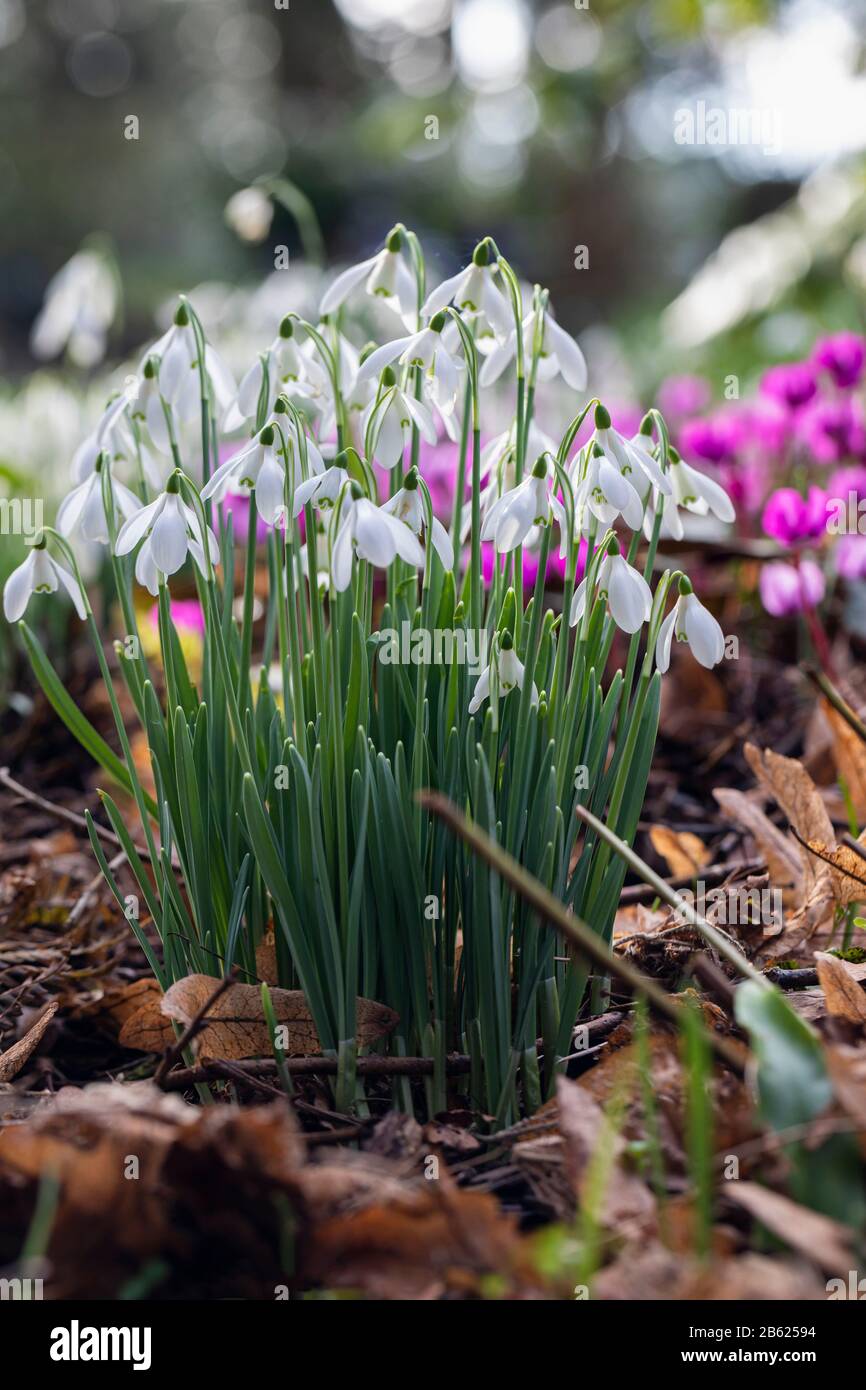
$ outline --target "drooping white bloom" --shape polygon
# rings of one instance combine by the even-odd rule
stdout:
[[[314,474],[306,480],[298,484],[294,491],[293,516],[297,517],[309,501],[320,511],[329,512],[336,503],[343,485],[348,481],[348,472],[339,465],[333,465],[321,472]]]
[[[606,555],[599,566],[594,583],[599,596],[605,598],[614,621],[621,630],[630,634],[636,632],[650,616],[652,605],[652,593],[644,577],[626,561],[620,553],[614,552]],[[584,614],[587,602],[587,579],[583,578],[573,597],[570,615],[570,625],[574,626]]]
[[[272,425],[268,425],[243,448],[218,467],[201,491],[202,500],[222,501],[228,492],[255,493],[258,512],[268,524],[274,524],[277,513],[285,504],[286,473],[276,453],[276,434]]]
[[[489,262],[489,247],[486,241],[477,246],[471,263],[457,274],[443,281],[428,296],[422,308],[422,315],[429,318],[452,302],[461,312],[475,316],[483,316],[498,340],[505,340],[513,327],[512,314],[507,300],[493,279],[498,273],[496,262]]]
[[[558,374],[573,390],[582,391],[586,386],[588,374],[584,357],[575,340],[563,330],[548,311],[544,311],[542,342],[538,368],[538,379],[544,381],[554,379]],[[510,361],[515,358],[517,349],[516,327],[512,329],[504,342],[496,346],[487,357],[479,377],[481,386],[488,386],[497,380]],[[531,312],[524,318],[522,326],[525,358],[527,362],[532,351],[535,329],[535,312]]]
[[[396,382],[392,369],[388,366],[382,374],[382,383],[385,388],[378,400],[371,401],[362,417],[363,438],[371,434],[370,456],[383,467],[390,469],[401,463],[406,446],[411,437],[413,425],[418,429],[422,438],[429,444],[436,444],[438,436],[429,407],[402,390]]]
[[[440,310],[425,328],[417,333],[396,339],[373,351],[360,366],[357,381],[376,379],[384,368],[399,359],[400,365],[422,368],[424,389],[443,418],[450,416],[455,408],[458,389],[458,373],[463,364],[453,357],[444,340],[443,332],[448,321],[444,312]]]
[[[405,242],[404,233],[396,227],[389,235],[382,250],[375,255],[351,267],[339,275],[324,294],[320,307],[320,317],[334,313],[348,298],[355,288],[365,281],[365,290],[369,295],[382,298],[391,307],[408,321],[414,321],[417,307],[417,285],[403,254]]]
[[[195,332],[186,305],[181,303],[171,326],[143,355],[140,374],[143,380],[156,378],[156,386],[147,389],[154,400],[157,395],[170,406],[179,421],[188,421],[200,412],[201,389],[199,355]],[[224,412],[238,393],[233,377],[210,344],[205,344],[205,369],[212,388],[218,411]],[[158,419],[158,411],[146,411],[149,426],[152,418]]]
[[[30,343],[34,355],[41,360],[53,359],[66,347],[73,362],[80,367],[92,367],[104,357],[108,332],[114,319],[118,302],[117,281],[105,256],[92,249],[85,249],[76,253],[51,280],[46,289],[43,306],[32,327]]]
[[[421,538],[426,528],[426,516],[417,480],[413,475],[414,470],[411,470],[404,481],[404,485],[379,509],[401,521],[417,536]],[[450,537],[438,518],[433,515],[430,537],[434,548],[446,570],[453,569],[454,553]]]
[[[73,455],[71,470],[74,481],[81,482],[93,473],[98,457],[104,450],[113,454],[123,438],[126,409],[131,405],[131,397],[124,390],[106,406],[95,428],[80,444]]]
[[[633,531],[640,528],[644,513],[644,503],[631,478],[623,475],[620,469],[602,450],[600,445],[592,443],[582,476],[575,489],[575,508],[579,528],[586,532],[592,515],[605,526],[610,526],[619,514]]]
[[[135,577],[156,596],[159,588],[159,574],[169,575],[180,569],[189,553],[203,576],[207,579],[208,573],[204,545],[208,547],[211,565],[219,564],[219,549],[216,537],[209,526],[203,536],[201,522],[193,509],[183,502],[177,491],[177,478],[173,475],[169,480],[167,490],[125,522],[117,538],[115,553],[121,555],[130,553],[141,540],[145,541],[136,558]]]
[[[30,598],[35,593],[53,593],[61,584],[71,598],[79,617],[83,620],[87,616],[80,588],[73,575],[49,556],[42,540],[32,549],[24,562],[11,573],[5,585],[3,602],[5,618],[10,622],[16,622],[23,616]]]
[[[680,595],[675,605],[661,625],[656,647],[656,663],[660,672],[665,673],[669,669],[672,640],[675,634],[678,641],[688,642],[697,661],[706,668],[712,668],[724,658],[725,642],[723,631],[714,616],[702,605],[694,593],[688,580],[680,579]]]
[[[469,713],[474,715],[491,695],[491,675],[494,660],[496,664],[496,686],[499,697],[506,695],[513,689],[523,689],[525,673],[524,665],[519,660],[513,648],[513,639],[510,633],[506,632],[502,634],[496,655],[477,681],[469,706]],[[531,696],[532,707],[538,705],[538,691],[533,682]]]
[[[93,542],[108,544],[110,536],[103,495],[102,468],[109,465],[104,464],[95,469],[85,481],[76,486],[61,502],[57,513],[56,524],[58,531],[68,538],[78,530],[84,539]],[[113,477],[109,471],[109,486],[114,506],[124,520],[131,518],[141,509],[142,503],[134,493]]]
[[[303,398],[311,401],[328,392],[328,374],[314,356],[301,350],[295,338],[292,319],[286,317],[281,324],[279,332],[262,355],[253,363],[240,382],[236,395],[224,417],[223,427],[226,432],[232,432],[256,418],[266,370],[268,374],[268,398],[265,408],[265,417],[269,415],[277,396],[288,389],[303,385],[306,389],[300,393]]]
[[[523,543],[534,525],[548,525],[551,517],[551,500],[546,457],[541,457],[534,466],[532,472],[515,487],[504,493],[488,510],[481,532],[481,541],[493,540],[498,552],[507,553]]]
[[[228,199],[224,209],[225,221],[240,239],[252,243],[258,243],[264,240],[270,228],[274,210],[272,201],[260,187],[251,186],[239,190]]]
[[[595,437],[604,454],[616,463],[624,477],[630,478],[635,489],[642,497],[646,495],[649,483],[665,496],[672,493],[672,485],[652,453],[651,441],[647,435],[639,433],[628,440],[612,426],[608,412],[601,407],[597,407]]]
[[[351,484],[343,499],[331,561],[332,586],[336,592],[343,592],[351,583],[353,554],[379,568],[387,567],[398,556],[408,563],[420,568],[424,565],[424,551],[416,535],[400,520],[378,507],[366,497],[355,495]]]

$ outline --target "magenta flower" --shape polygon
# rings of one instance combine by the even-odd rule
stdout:
[[[696,458],[716,464],[732,463],[743,440],[742,424],[730,413],[719,413],[715,416],[687,421],[680,430],[678,448],[686,458]]]
[[[769,499],[762,514],[761,523],[766,534],[786,545],[817,538],[826,531],[828,504],[827,496],[819,487],[811,486],[805,498],[793,488],[778,488]]]
[[[815,402],[798,417],[797,426],[798,435],[818,462],[825,463],[839,462],[847,458],[866,457],[866,434],[860,405],[851,396],[835,400],[823,399]]]
[[[841,577],[850,580],[860,580],[866,578],[866,536],[857,534],[848,534],[839,537],[834,551],[836,570]]]
[[[539,553],[524,549],[523,554],[523,581],[525,590],[534,585],[538,572]],[[485,585],[489,587],[493,580],[497,553],[493,543],[484,543],[482,547],[482,574]],[[557,551],[549,554],[546,579],[557,578],[561,580],[565,577],[566,562]],[[585,568],[586,558],[586,538],[582,537],[578,555],[577,578],[581,578]]]
[[[781,364],[769,369],[763,376],[760,383],[760,390],[762,394],[778,401],[792,411],[798,411],[808,404],[816,394],[817,383],[815,370],[811,363],[799,363]]]
[[[837,387],[844,390],[855,386],[861,378],[866,360],[866,340],[860,335],[850,332],[842,332],[819,340],[813,351],[812,360],[815,365],[828,372]]]
[[[205,631],[205,622],[203,610],[198,600],[193,599],[187,600],[170,600],[170,614],[173,625],[180,632],[185,631],[202,635]],[[150,617],[154,627],[158,626],[158,605],[154,605],[150,613]]]
[[[765,610],[775,617],[788,617],[817,606],[824,596],[825,587],[823,574],[816,563],[805,558],[798,567],[782,561],[769,562],[762,567],[759,582],[760,597]]]
[[[707,408],[711,399],[711,389],[709,383],[702,377],[695,375],[682,375],[668,378],[660,386],[657,395],[659,409],[666,418],[673,422],[681,421],[698,414]]]

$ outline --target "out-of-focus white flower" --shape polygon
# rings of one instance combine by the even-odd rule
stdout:
[[[354,495],[354,488],[351,484],[342,502],[337,534],[333,545],[331,566],[332,586],[336,592],[343,592],[351,582],[353,554],[379,568],[387,567],[398,556],[408,563],[420,568],[424,565],[424,551],[418,539],[404,523],[375,505],[366,497]]]
[[[488,510],[481,532],[481,542],[493,540],[498,552],[507,553],[523,543],[534,525],[548,525],[551,517],[551,500],[546,457],[540,457],[536,462],[531,473],[516,486],[502,495]]]
[[[270,229],[274,211],[272,201],[261,188],[250,186],[238,191],[230,197],[225,206],[224,215],[227,224],[240,239],[252,243],[258,243],[264,240]]]
[[[619,628],[630,634],[636,632],[650,616],[652,605],[652,593],[644,577],[630,565],[618,551],[607,554],[601,562],[595,580],[595,587],[599,595],[606,599],[612,617]],[[573,597],[570,615],[570,625],[575,625],[584,614],[587,602],[587,579],[583,578]]]
[[[362,417],[363,435],[365,439],[372,423],[372,440],[371,455],[381,466],[390,469],[402,462],[405,448],[411,437],[413,426],[417,427],[422,438],[429,444],[436,444],[438,436],[429,407],[398,387],[392,368],[386,367],[382,374],[382,392],[378,400],[371,401]]]
[[[78,530],[84,539],[96,543],[108,544],[110,538],[109,527],[104,504],[102,474],[103,468],[108,469],[109,487],[115,508],[125,520],[135,515],[142,507],[140,499],[111,475],[109,464],[105,463],[95,469],[85,481],[76,486],[61,502],[56,517],[57,530],[67,538]]]
[[[35,593],[54,593],[61,584],[69,595],[80,618],[84,620],[86,612],[80,588],[73,575],[48,556],[44,539],[35,545],[23,563],[10,574],[4,589],[4,613],[8,622],[16,622],[23,616],[30,598]]]
[[[513,648],[513,639],[510,633],[506,631],[501,635],[498,651],[493,659],[496,664],[496,685],[498,697],[506,695],[513,689],[523,689],[525,674],[525,669]],[[493,660],[477,681],[469,706],[469,713],[474,714],[479,710],[484,701],[490,698],[491,690],[491,673],[493,669]],[[532,707],[539,703],[537,689],[533,682],[531,697]]]
[[[679,582],[680,594],[674,607],[662,623],[656,646],[656,663],[660,672],[665,673],[669,669],[672,640],[675,634],[678,641],[684,641],[689,644],[696,659],[703,666],[710,669],[724,658],[725,642],[723,631],[715,618],[700,602],[692,590],[690,582],[684,577]]]
[[[334,465],[298,484],[294,491],[293,517],[297,517],[309,501],[321,512],[329,512],[336,503],[343,485],[348,479],[348,473],[344,468]]]
[[[422,308],[422,316],[430,317],[453,301],[460,311],[469,315],[482,317],[499,340],[506,339],[513,327],[512,314],[507,300],[493,279],[499,273],[495,260],[491,264],[489,243],[485,240],[476,247],[471,264],[455,275],[443,281],[428,296]]]
[[[94,472],[99,454],[106,451],[113,454],[123,438],[125,412],[131,403],[130,398],[125,392],[121,392],[104,410],[95,428],[82,442],[75,451],[72,461],[72,477],[77,482],[81,482]]]
[[[159,574],[169,575],[179,570],[190,553],[203,577],[209,577],[204,547],[206,543],[212,565],[219,564],[219,549],[216,537],[210,527],[206,527],[203,535],[201,522],[192,508],[183,502],[177,491],[177,477],[172,475],[165,490],[151,503],[144,506],[124,524],[117,538],[115,553],[121,555],[130,553],[140,541],[144,541],[136,559],[135,576],[155,596],[159,590]]]
[[[117,281],[105,256],[92,249],[85,249],[76,253],[50,281],[46,289],[43,305],[32,327],[30,339],[31,350],[38,359],[47,360],[58,356],[66,347],[72,362],[83,368],[91,367],[104,358],[108,333],[117,311],[118,299]]]
[[[408,322],[415,322],[417,305],[417,288],[415,279],[404,257],[405,235],[400,228],[394,228],[386,240],[385,246],[375,255],[351,267],[337,276],[323,296],[320,307],[320,317],[334,313],[348,298],[355,288],[364,282],[368,294],[382,299]]]
[[[573,390],[581,391],[586,387],[588,375],[585,360],[575,340],[560,327],[548,311],[544,311],[542,342],[537,374],[540,381],[548,381],[560,375]],[[512,329],[505,341],[497,345],[487,357],[479,376],[480,386],[487,386],[496,381],[510,361],[515,358],[517,349],[516,327]],[[525,358],[527,363],[533,348],[536,315],[533,310],[524,318],[522,327]]]
[[[426,516],[418,485],[417,474],[413,468],[407,475],[403,486],[379,509],[401,521],[418,537],[422,537],[426,527]],[[434,548],[446,570],[452,569],[454,562],[453,547],[448,533],[438,519],[433,515],[430,537]]]

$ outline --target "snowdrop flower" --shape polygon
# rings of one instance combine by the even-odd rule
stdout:
[[[184,421],[198,415],[200,408],[200,389],[199,356],[196,336],[186,304],[180,303],[171,327],[143,356],[141,376],[148,380],[147,370],[149,359],[156,359],[155,371],[151,363],[151,381],[155,375],[159,395],[173,410],[179,420]],[[211,346],[205,344],[205,367],[213,389],[218,409],[225,411],[237,393],[233,378]],[[147,412],[149,425],[156,412]],[[155,396],[155,387],[150,387],[150,393]]]
[[[481,532],[481,542],[493,540],[498,552],[507,553],[523,543],[534,525],[549,525],[551,514],[551,502],[548,478],[548,467],[546,458],[542,456],[536,462],[529,476],[494,502],[487,513]]]
[[[607,554],[601,562],[594,582],[599,596],[606,600],[613,620],[622,631],[633,634],[650,618],[652,603],[652,593],[644,577],[630,565],[620,553],[617,541],[611,540]],[[573,597],[570,615],[570,625],[574,626],[584,614],[587,603],[587,579],[583,578]]]
[[[523,689],[525,669],[513,648],[513,638],[507,630],[501,635],[498,651],[495,655],[498,696],[509,693],[512,689]],[[474,714],[479,710],[483,702],[491,697],[491,672],[494,666],[492,661],[481,676],[476,684],[469,706],[469,713]],[[537,688],[533,682],[531,697],[531,706],[537,706],[538,702]]]
[[[582,391],[587,385],[587,370],[585,360],[575,340],[562,329],[548,311],[544,311],[542,342],[538,368],[538,379],[544,381],[560,376],[573,390]],[[516,356],[517,346],[516,327],[512,329],[508,337],[487,356],[479,378],[480,386],[488,386],[497,380],[510,361]],[[534,310],[523,319],[522,329],[525,355],[528,360],[533,348],[536,316]]]
[[[402,462],[406,445],[411,436],[413,425],[417,428],[422,438],[429,444],[437,444],[438,434],[429,408],[422,402],[416,400],[397,385],[392,367],[385,367],[381,376],[382,393],[378,400],[372,400],[362,416],[362,429],[365,440],[372,422],[372,457],[383,467],[390,469]]]
[[[274,525],[278,513],[284,506],[286,473],[275,452],[276,431],[270,423],[242,449],[219,467],[201,491],[202,500],[222,501],[229,491],[248,493],[255,491],[257,510],[267,524]]]
[[[219,547],[213,531],[208,526],[203,538],[201,523],[195,511],[180,499],[178,474],[174,472],[169,479],[165,490],[151,503],[143,507],[123,525],[116,541],[115,552],[119,556],[130,553],[140,541],[145,540],[136,559],[135,576],[154,596],[159,592],[159,574],[169,575],[179,570],[190,553],[203,577],[209,577],[204,547],[207,543],[211,565],[219,564]]]
[[[590,514],[605,526],[610,526],[619,514],[633,531],[640,528],[644,514],[644,503],[634,484],[605,454],[597,443],[592,443],[584,474],[575,489],[575,508],[580,527],[584,531],[588,529]]]
[[[16,622],[23,616],[30,598],[35,593],[54,593],[61,584],[71,598],[79,617],[83,620],[86,615],[84,601],[77,581],[72,574],[53,560],[47,553],[45,537],[36,543],[23,563],[11,573],[5,585],[3,601],[5,618],[10,622]]]
[[[675,449],[670,449],[671,466],[669,474],[672,485],[672,494],[664,498],[662,507],[663,529],[672,539],[683,539],[684,529],[678,508],[683,508],[695,514],[704,516],[711,512],[721,521],[728,523],[735,519],[735,510],[727,492],[714,480],[683,461]],[[649,515],[645,524],[651,526]]]
[[[421,537],[426,524],[426,515],[418,485],[418,471],[413,468],[407,473],[402,487],[379,509],[383,512],[392,515],[405,524],[416,536]],[[433,515],[430,538],[434,548],[446,570],[452,570],[454,562],[453,547],[448,533],[438,519]]]
[[[358,382],[377,378],[381,371],[397,359],[402,366],[419,367],[423,370],[424,387],[444,419],[454,412],[458,389],[458,362],[452,356],[443,339],[443,331],[449,321],[444,311],[439,311],[424,329],[414,334],[396,339],[373,351],[360,366],[357,378]]]
[[[693,591],[689,580],[683,575],[679,581],[679,596],[674,607],[661,625],[656,647],[656,663],[660,672],[665,673],[669,667],[672,640],[675,632],[677,641],[688,642],[695,657],[701,665],[710,669],[724,658],[725,640],[720,625],[710,612],[702,605]]]
[[[327,391],[327,373],[315,359],[300,350],[294,336],[294,323],[288,315],[281,321],[279,332],[260,358],[251,366],[240,382],[237,393],[223,420],[223,427],[226,432],[232,432],[256,417],[266,368],[269,381],[269,395],[266,414],[278,396],[287,386],[302,383],[308,385],[310,399]]]
[[[353,554],[380,568],[389,566],[397,556],[420,569],[424,564],[424,552],[418,539],[404,523],[378,507],[362,494],[359,485],[351,483],[344,494],[337,532],[333,547],[331,563],[332,586],[336,592],[343,592],[351,582]]]
[[[239,190],[229,198],[224,209],[225,221],[240,239],[252,243],[258,243],[264,240],[268,233],[273,217],[273,203],[260,187],[251,186]]]
[[[336,503],[342,488],[349,478],[348,472],[338,464],[332,466],[300,483],[294,490],[293,517],[297,517],[309,501],[321,512],[330,511]]]
[[[471,264],[456,275],[442,282],[427,298],[422,308],[422,316],[430,317],[453,301],[460,312],[484,317],[498,340],[506,339],[513,325],[511,311],[507,300],[492,278],[499,272],[495,260],[491,263],[491,252],[495,257],[495,249],[488,238],[476,247]]]
[[[99,456],[104,450],[113,454],[121,443],[126,410],[131,404],[129,394],[122,392],[107,405],[95,428],[80,444],[73,455],[71,472],[75,482],[82,482],[94,471]]]
[[[118,301],[117,281],[105,256],[92,249],[84,249],[75,254],[50,281],[46,290],[43,306],[32,327],[30,343],[34,355],[41,360],[55,358],[66,346],[73,363],[82,368],[92,367],[105,356],[108,332],[116,313]]]
[[[140,499],[126,487],[111,476],[107,454],[97,459],[95,470],[68,494],[59,506],[56,521],[57,530],[64,536],[69,538],[77,529],[85,540],[105,544],[110,540],[109,527],[104,504],[102,479],[103,469],[108,471],[109,487],[114,506],[125,520],[135,515],[143,507]]]
[[[384,248],[375,255],[353,266],[340,274],[325,293],[320,306],[320,317],[334,313],[348,298],[355,288],[365,281],[365,289],[369,295],[382,298],[408,321],[414,321],[417,304],[417,285],[403,254],[405,239],[403,230],[396,226],[388,236]]]
[[[663,496],[672,494],[672,485],[661,469],[659,463],[653,456],[651,443],[648,435],[639,433],[628,440],[613,428],[608,410],[599,405],[595,411],[595,437],[603,452],[608,458],[616,463],[624,477],[628,478],[633,475],[633,486],[644,497],[648,491],[648,483],[655,487]]]

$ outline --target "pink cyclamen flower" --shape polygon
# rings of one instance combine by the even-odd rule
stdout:
[[[866,536],[850,534],[839,536],[834,552],[834,557],[837,573],[843,578],[849,580],[860,580],[866,578]]]
[[[720,412],[714,416],[687,421],[681,428],[677,447],[683,456],[720,464],[733,462],[743,439],[742,425],[731,412]]]
[[[837,400],[819,400],[802,412],[797,421],[797,434],[816,460],[822,463],[836,463],[848,458],[866,457],[866,436],[861,407],[850,397]]]
[[[805,498],[793,488],[779,488],[770,497],[764,509],[761,524],[766,534],[786,545],[819,537],[827,529],[827,496],[819,487],[811,486]]]
[[[170,614],[173,625],[180,632],[185,631],[201,635],[205,633],[205,620],[203,610],[198,600],[193,599],[187,600],[171,600],[170,605]],[[150,616],[155,628],[158,624],[158,605],[153,605]]]
[[[776,365],[763,374],[760,384],[760,390],[762,394],[780,402],[792,411],[799,411],[812,400],[817,391],[817,382],[815,369],[809,362]]]
[[[861,335],[850,332],[842,332],[818,340],[813,351],[812,360],[816,366],[828,372],[837,387],[844,390],[855,386],[861,379],[866,361],[866,340]]]
[[[659,409],[665,417],[673,421],[682,420],[696,415],[707,408],[711,399],[711,389],[709,383],[702,377],[695,375],[683,375],[668,377],[661,385],[657,394]]]
[[[806,559],[797,567],[783,561],[769,562],[762,567],[759,582],[759,590],[762,603],[766,611],[775,617],[788,617],[817,606],[823,598],[825,590],[824,577],[816,562]]]

